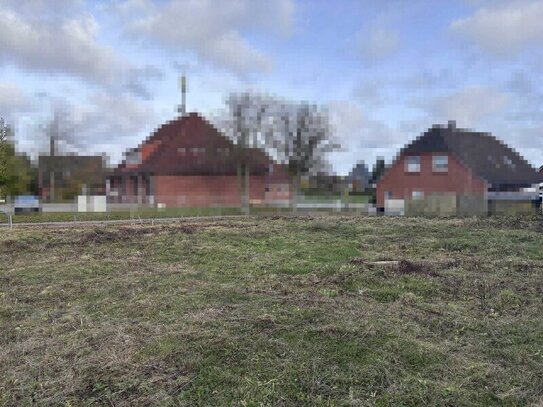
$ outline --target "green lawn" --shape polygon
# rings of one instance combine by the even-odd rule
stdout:
[[[349,195],[345,196],[341,195],[315,195],[309,194],[300,199],[303,201],[310,202],[335,202],[339,200],[346,203],[369,203],[370,199],[370,195]]]
[[[29,223],[64,222],[95,221],[120,220],[136,220],[193,217],[228,216],[237,215],[241,215],[242,211],[240,207],[208,208],[203,207],[201,208],[191,208],[137,209],[133,211],[112,211],[103,213],[83,212],[58,212],[24,213],[14,215],[12,219],[14,224]],[[270,207],[253,205],[250,210],[251,214],[260,215],[288,214],[293,212],[290,207]],[[320,212],[329,213],[334,209],[324,208],[322,209],[299,209],[299,212]],[[363,203],[367,201],[365,197],[356,196],[351,198],[359,199],[348,201],[352,203]],[[7,224],[8,219],[4,214],[0,214],[0,223]],[[320,202],[335,202],[335,200],[316,199]],[[350,209],[351,214],[356,212],[356,209]],[[345,208],[341,211],[347,211]]]
[[[238,208],[232,208],[226,207],[224,208],[178,208],[152,209],[137,209],[133,211],[112,211],[105,213],[81,212],[61,212],[29,213],[17,214],[13,216],[13,223],[32,223],[55,222],[90,221],[144,219],[154,219],[178,217],[220,216],[229,215],[240,215],[242,211]],[[3,216],[0,221],[6,223],[7,217]]]
[[[543,227],[541,220],[499,219],[434,220],[409,218],[314,217],[276,217],[174,223],[155,226],[118,226],[54,229],[34,227],[0,230],[0,405],[122,406],[173,405],[230,406],[291,405],[389,406],[501,406],[542,405],[543,399]]]

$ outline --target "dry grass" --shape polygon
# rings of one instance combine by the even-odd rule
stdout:
[[[543,401],[543,243],[539,220],[442,220],[341,217],[276,217],[271,218],[187,223],[155,226],[52,229],[20,228],[0,234],[0,405],[218,405],[540,405]]]

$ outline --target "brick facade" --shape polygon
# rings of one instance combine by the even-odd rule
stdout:
[[[233,175],[222,175],[208,176],[204,175],[186,176],[157,176],[153,177],[155,202],[158,204],[163,204],[167,207],[194,207],[227,206],[240,206],[241,200],[238,177]],[[250,176],[250,200],[254,201],[263,200],[265,195],[265,181],[263,176]]]
[[[158,129],[137,148],[130,150],[133,159],[123,161],[108,179],[111,198],[121,202],[155,203],[175,207],[240,206],[242,199],[239,184],[240,180],[237,175],[240,157],[245,157],[246,163],[250,168],[250,204],[270,204],[291,199],[290,177],[285,166],[274,162],[264,151],[253,148],[240,149],[201,116],[192,113],[185,116],[166,123]]]
[[[391,199],[411,199],[413,191],[420,191],[425,195],[429,195],[433,193],[448,193],[478,195],[484,195],[487,189],[487,185],[485,181],[478,177],[473,175],[470,169],[466,168],[454,155],[441,153],[423,153],[415,155],[420,156],[420,171],[415,173],[408,173],[406,170],[406,159],[407,155],[400,156],[377,183],[376,195],[377,207],[384,208],[385,193],[389,193]],[[437,172],[433,170],[432,155],[448,156],[448,170],[445,172]]]

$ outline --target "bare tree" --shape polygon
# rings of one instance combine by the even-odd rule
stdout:
[[[326,154],[341,147],[333,136],[327,110],[306,102],[291,102],[265,95],[242,93],[230,95],[226,103],[229,109],[228,121],[223,126],[237,147],[236,155],[244,212],[248,214],[249,202],[249,183],[251,156],[256,148],[262,150],[285,166],[292,179],[292,207],[295,212],[302,176],[307,174],[314,175],[327,170],[329,166],[326,160]]]
[[[242,199],[242,205],[243,213],[248,214],[250,210],[250,176],[252,157],[256,149],[264,147],[262,143],[266,126],[265,126],[271,105],[271,98],[253,93],[246,92],[244,93],[234,93],[230,95],[226,101],[228,112],[228,116],[221,126],[229,136],[236,147],[234,155],[237,165],[237,170],[240,192]]]
[[[266,145],[274,149],[279,162],[286,165],[289,173],[292,178],[292,210],[297,211],[297,203],[302,175],[315,175],[320,172],[325,172],[329,167],[326,157],[327,153],[339,149],[340,145],[334,138],[326,110],[315,105],[306,102],[296,103],[289,103],[283,102],[274,105],[275,109],[274,120],[275,124],[273,132],[266,132],[267,139]]]
[[[69,116],[68,112],[64,109],[57,107],[51,119],[45,126],[45,131],[49,141],[49,154],[51,158],[59,154],[59,142],[65,145],[70,145],[78,149],[83,148],[82,144],[74,137],[75,125]],[[49,170],[49,182],[50,184],[49,188],[50,200],[52,201],[56,199],[55,192],[55,162],[51,160]],[[41,174],[42,177],[45,174]]]
[[[56,156],[59,150],[59,142],[65,145],[69,145],[77,149],[83,149],[84,145],[75,137],[76,125],[70,116],[68,112],[64,109],[57,108],[54,112],[51,120],[47,122],[44,129],[49,140],[50,150],[50,156]]]

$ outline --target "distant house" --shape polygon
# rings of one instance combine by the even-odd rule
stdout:
[[[98,156],[58,155],[52,156],[38,156],[38,184],[39,194],[42,201],[64,201],[71,200],[82,193],[100,195],[105,193],[105,172],[104,157]]]
[[[125,159],[108,178],[106,188],[111,201],[121,202],[144,203],[164,207],[239,206],[241,202],[240,183],[241,179],[238,174],[238,156],[240,152],[232,141],[219,132],[213,125],[196,113],[192,113],[168,122],[160,127],[146,140],[140,146],[129,151]],[[277,164],[261,150],[250,148],[243,151],[250,165],[250,202],[255,203],[268,203],[289,200],[291,191],[289,178],[284,167]]]
[[[349,189],[353,191],[363,191],[369,187],[370,180],[371,174],[366,165],[362,161],[354,167],[348,175],[346,180],[348,185]]]
[[[463,129],[457,129],[454,122],[449,122],[448,126],[434,126],[402,149],[395,161],[377,183],[377,208],[384,208],[386,199],[397,200],[420,199],[433,194],[449,194],[479,197],[486,200],[488,196],[520,196],[523,190],[543,181],[543,177],[514,150],[488,133],[475,132]]]

